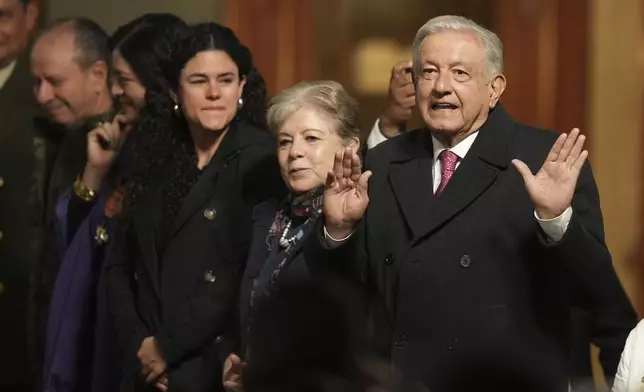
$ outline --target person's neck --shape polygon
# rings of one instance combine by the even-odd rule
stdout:
[[[113,101],[111,95],[107,92],[101,92],[98,96],[91,110],[86,114],[84,122],[85,122],[96,117],[102,116],[112,109],[113,105]]]
[[[433,137],[441,143],[444,147],[449,149],[454,147],[476,131],[476,130],[465,132],[454,133],[450,132],[446,132],[430,130]]]
[[[446,148],[450,149],[454,147],[471,135],[479,131],[487,119],[487,115],[485,118],[479,119],[470,127],[466,130],[462,130],[457,132],[448,132],[430,129],[429,129],[433,137],[441,143]]]
[[[201,170],[208,164],[218,149],[224,137],[227,133],[230,127],[229,126],[219,131],[208,131],[197,125],[192,125],[189,127],[197,158],[197,167]]]

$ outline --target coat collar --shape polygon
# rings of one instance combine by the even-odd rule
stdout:
[[[482,126],[476,139],[447,186],[438,198],[434,197],[432,172],[433,166],[433,150],[428,130],[419,130],[407,135],[401,140],[393,144],[388,175],[390,185],[400,206],[415,241],[435,231],[472,203],[494,184],[500,171],[507,169],[511,160],[510,151],[514,121],[499,103],[490,113],[486,123]]]

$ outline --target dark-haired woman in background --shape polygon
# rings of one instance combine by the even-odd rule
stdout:
[[[146,389],[146,383],[162,390],[191,391],[214,391],[222,389],[220,365],[236,341],[235,309],[240,278],[247,256],[251,233],[252,206],[265,199],[285,194],[277,165],[274,140],[265,129],[265,84],[253,65],[251,54],[230,29],[213,23],[192,26],[189,36],[181,41],[173,52],[172,61],[164,69],[171,93],[150,94],[133,135],[139,144],[151,139],[158,147],[142,154],[138,151],[137,165],[148,166],[150,182],[126,189],[126,194],[135,200],[136,208],[121,227],[114,251],[108,259],[106,274],[110,306],[116,322],[126,362],[124,369],[134,383],[135,389]]]
[[[118,351],[114,349],[113,326],[109,323],[104,289],[100,275],[106,246],[110,245],[109,236],[113,231],[122,196],[114,187],[127,176],[136,181],[134,172],[126,170],[127,166],[114,164],[127,131],[137,119],[139,108],[143,106],[147,90],[167,89],[158,65],[169,57],[169,40],[187,30],[187,25],[180,19],[170,14],[149,14],[138,18],[119,28],[109,41],[113,54],[113,72],[116,78],[112,91],[122,111],[112,124],[103,124],[89,133],[87,149],[88,160],[84,171],[72,187],[62,194],[56,206],[56,238],[62,261],[59,269],[51,298],[47,323],[43,376],[43,390],[60,392],[69,391],[113,391],[118,389],[120,369]],[[131,145],[126,156],[135,152]]]

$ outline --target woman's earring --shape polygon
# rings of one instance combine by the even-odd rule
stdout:
[[[178,104],[176,102],[173,108],[175,115],[178,115],[179,113],[180,108]]]
[[[238,101],[237,108],[238,111],[242,109],[244,104],[243,98],[240,97]]]

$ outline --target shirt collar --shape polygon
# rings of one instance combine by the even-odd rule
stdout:
[[[4,87],[11,76],[16,65],[16,61],[14,59],[9,65],[4,68],[0,69],[0,90]]]
[[[448,148],[435,138],[433,134],[431,135],[433,148],[433,162],[435,163],[438,159],[440,153],[445,150],[449,150],[456,154],[461,160],[463,160],[477,137],[479,132],[477,131],[468,136],[452,148]]]

